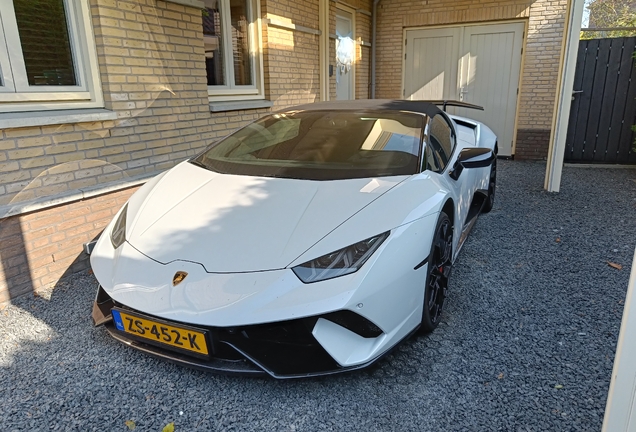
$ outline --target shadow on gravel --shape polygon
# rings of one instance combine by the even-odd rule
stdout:
[[[86,271],[60,281],[49,298],[22,296],[0,313],[0,422],[6,430],[128,430],[123,422],[134,419],[138,431],[157,431],[173,420],[177,431],[208,430],[309,431],[332,430],[399,431],[491,431],[600,430],[636,235],[636,170],[565,168],[562,194],[551,195],[542,191],[543,164],[501,161],[496,205],[491,214],[481,216],[456,263],[443,322],[432,335],[412,337],[375,366],[360,372],[307,380],[279,381],[207,374],[160,361],[121,345],[91,325],[90,309],[98,282]],[[610,267],[607,262],[622,264],[622,271]]]

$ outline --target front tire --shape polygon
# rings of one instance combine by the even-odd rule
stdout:
[[[420,330],[424,333],[430,333],[437,327],[441,319],[442,310],[447,293],[448,283],[452,269],[452,251],[453,229],[452,223],[449,217],[443,212],[441,212],[437,222],[428,260],[428,269],[425,288],[423,310]]]

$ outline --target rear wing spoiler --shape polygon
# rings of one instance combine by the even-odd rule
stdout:
[[[426,101],[438,106],[442,106],[445,113],[447,106],[451,106],[465,108],[474,109],[484,111],[484,107],[464,102],[460,101],[450,100],[431,100]]]

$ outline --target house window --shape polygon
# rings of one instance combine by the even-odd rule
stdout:
[[[38,109],[67,108],[58,105],[73,102],[88,103],[92,107],[101,102],[97,100],[96,91],[99,85],[97,69],[94,60],[94,46],[88,23],[88,7],[83,0],[14,0],[0,2],[0,111],[24,111]]]
[[[259,47],[260,36],[256,26],[257,6],[253,0],[205,0],[206,8],[203,13],[203,29],[208,89],[211,98],[219,98],[232,99],[234,95],[240,98],[255,98],[262,97],[261,88],[259,82],[261,74],[260,66]]]

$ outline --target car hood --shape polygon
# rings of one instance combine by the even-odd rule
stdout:
[[[163,264],[179,260],[201,263],[208,272],[221,273],[264,271],[284,268],[345,221],[409,176],[324,181],[318,181],[227,175],[213,172],[186,162],[179,165],[156,180],[150,182],[130,199],[128,211],[127,241],[135,248],[147,256]]]

